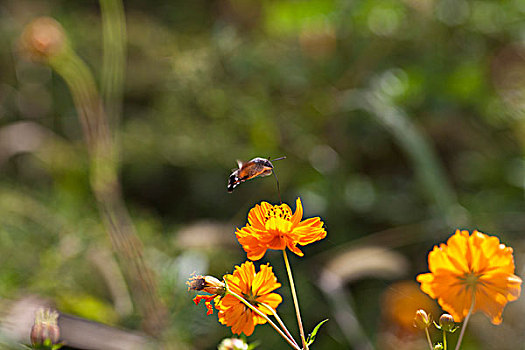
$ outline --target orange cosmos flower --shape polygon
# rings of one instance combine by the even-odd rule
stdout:
[[[288,204],[274,205],[264,202],[251,209],[248,215],[248,224],[241,229],[236,229],[236,236],[246,252],[249,260],[258,260],[264,255],[267,249],[282,250],[286,249],[286,247],[296,254],[300,256],[304,255],[297,245],[306,245],[322,239],[326,237],[326,232],[323,227],[323,223],[319,217],[312,218],[301,221],[303,213],[303,210],[300,198],[296,200],[296,210],[293,214]]]
[[[256,274],[253,262],[247,261],[240,266],[236,266],[235,270],[232,275],[225,275],[224,278],[227,283],[228,289],[233,292],[242,297],[263,313],[267,315],[272,315],[271,311],[264,307],[261,303],[268,305],[275,310],[278,305],[282,302],[282,298],[279,294],[270,293],[281,286],[272,271],[272,267],[267,264],[260,266],[260,271]],[[256,325],[263,324],[267,322],[264,318],[255,313],[238,299],[227,293],[216,306],[219,311],[219,321],[223,324],[232,328],[233,334],[239,334],[244,333],[247,337],[252,334]]]
[[[466,231],[457,230],[455,234],[449,238],[446,244],[435,246],[428,256],[428,260],[430,273],[421,274],[416,277],[421,284],[421,290],[433,298],[438,300],[439,304],[460,323],[468,313],[474,297],[474,305],[473,312],[481,311],[488,316],[493,324],[500,324],[502,320],[502,311],[507,302],[516,300],[520,294],[522,280],[514,274],[515,267],[511,248],[501,244],[497,237],[487,235],[475,230],[471,235]]]

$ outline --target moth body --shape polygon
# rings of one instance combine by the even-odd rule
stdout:
[[[238,165],[238,169],[235,169],[230,176],[228,182],[228,186],[227,188],[230,193],[241,183],[251,179],[259,176],[261,177],[271,175],[273,170],[273,164],[269,161],[271,160],[259,157],[258,157],[246,162],[237,161]]]

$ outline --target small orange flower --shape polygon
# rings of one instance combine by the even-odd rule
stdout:
[[[270,293],[281,286],[272,271],[272,267],[267,264],[260,266],[260,270],[257,274],[253,264],[250,260],[236,267],[232,275],[225,275],[224,278],[227,283],[228,289],[233,292],[242,297],[258,309],[263,313],[268,315],[272,314],[271,311],[264,307],[261,303],[268,305],[275,310],[278,305],[282,302],[282,298],[279,294]],[[215,307],[219,310],[219,321],[223,324],[232,328],[233,334],[239,334],[244,333],[247,337],[252,334],[256,325],[266,323],[265,319],[254,312],[239,300],[230,294],[226,294]]]
[[[300,256],[304,255],[297,245],[306,245],[322,239],[326,237],[326,232],[323,227],[323,223],[319,217],[310,218],[302,221],[303,210],[300,198],[296,200],[296,210],[293,214],[288,204],[274,205],[264,202],[251,209],[248,215],[248,224],[242,228],[236,230],[236,236],[246,252],[249,260],[258,260],[264,255],[267,249],[282,250],[286,249],[286,247],[296,254]]]
[[[466,231],[457,230],[455,234],[449,238],[446,244],[435,246],[428,256],[428,260],[430,273],[421,274],[416,277],[421,284],[421,290],[437,300],[442,308],[451,314],[456,321],[461,322],[468,313],[474,297],[474,305],[473,312],[481,311],[488,316],[493,324],[501,324],[503,309],[507,302],[516,300],[520,294],[522,280],[514,274],[515,267],[511,248],[501,244],[497,237],[487,235],[475,230],[471,235]]]

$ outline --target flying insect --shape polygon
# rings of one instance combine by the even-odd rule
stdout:
[[[227,190],[231,193],[241,183],[256,177],[262,177],[271,175],[274,167],[269,157],[268,159],[258,157],[246,162],[237,161],[238,169],[235,169],[230,176],[228,182]],[[274,159],[273,161],[281,160],[286,158],[285,156],[278,158]]]

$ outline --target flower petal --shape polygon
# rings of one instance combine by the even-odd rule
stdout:
[[[268,202],[263,202],[259,205],[257,205],[249,211],[248,218],[248,222],[250,226],[252,226],[257,229],[264,229],[266,220],[265,217],[268,210],[271,206]]]
[[[296,203],[296,210],[291,219],[292,227],[294,227],[298,225],[302,218],[303,214],[303,209],[302,204],[300,198],[297,198]]]
[[[272,267],[267,264],[260,266],[260,270],[257,274],[253,282],[252,289],[252,294],[259,296],[269,293],[281,286],[281,284],[277,282],[277,280],[272,270]]]

